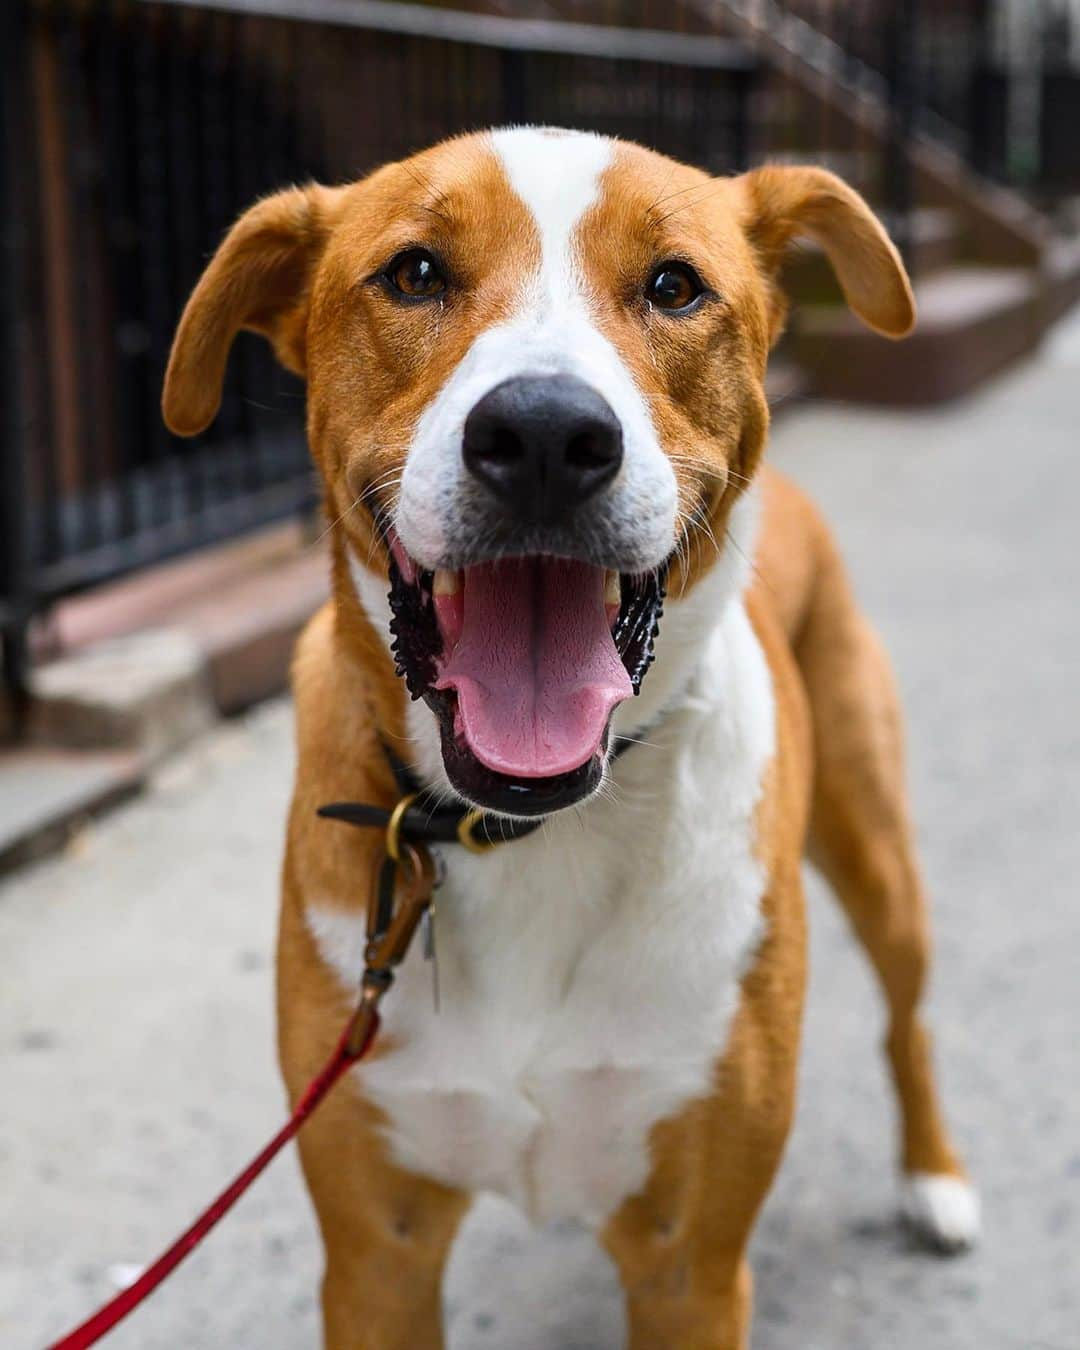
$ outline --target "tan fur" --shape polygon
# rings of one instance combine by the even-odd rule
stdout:
[[[375,836],[318,822],[314,808],[334,799],[393,801],[395,790],[377,739],[403,733],[403,690],[346,577],[346,546],[365,558],[377,550],[367,512],[353,506],[368,487],[389,502],[415,420],[480,331],[505,313],[516,284],[537,258],[536,234],[481,136],[448,143],[345,189],[297,189],[260,203],[234,228],[197,287],[180,326],[166,383],[165,418],[180,433],[199,431],[216,412],[228,346],[240,326],[268,334],[285,363],[308,377],[308,431],[334,522],[334,594],[298,644],[294,676],[300,752],[285,861],[278,969],[279,1045],[285,1079],[294,1100],[331,1051],[349,1007],[302,920],[307,897],[362,911],[378,850]],[[773,675],[779,743],[759,811],[757,849],[767,869],[767,936],[745,981],[733,1033],[717,1064],[714,1091],[654,1129],[652,1178],[611,1219],[602,1235],[626,1287],[633,1350],[743,1350],[748,1342],[752,1290],[745,1245],[780,1158],[792,1115],[805,967],[801,865],[807,832],[881,978],[891,1013],[889,1048],[903,1115],[903,1159],[908,1168],[960,1173],[940,1120],[917,1004],[927,959],[927,927],[904,798],[897,705],[885,660],[856,608],[829,534],[808,501],[767,470],[765,514],[749,611]],[[762,382],[768,353],[782,318],[774,287],[783,245],[797,231],[821,240],[855,309],[878,329],[898,336],[913,320],[910,290],[895,251],[861,199],[824,171],[771,169],[720,182],[634,146],[621,146],[581,241],[600,324],[636,377],[677,472],[682,510],[721,538],[731,504],[758,469],[768,425]],[[446,1257],[469,1197],[405,1172],[388,1161],[375,1108],[344,1088],[332,1096],[301,1135],[301,1157],[328,1253],[323,1298],[328,1350],[434,1350],[441,1345],[439,1290]],[[421,310],[396,310],[367,280],[396,250],[421,240],[434,243],[462,280],[463,299],[445,307],[435,332]],[[692,256],[724,302],[677,332],[642,314],[633,297],[657,256]],[[714,555],[692,531],[682,580],[691,585]]]

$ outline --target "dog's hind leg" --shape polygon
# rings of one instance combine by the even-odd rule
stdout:
[[[886,1047],[900,1106],[905,1215],[919,1235],[938,1248],[954,1250],[969,1246],[978,1235],[978,1201],[946,1132],[933,1070],[929,1036],[919,1012],[930,959],[930,930],[905,793],[901,713],[891,670],[882,646],[857,607],[838,551],[819,518],[808,522],[814,567],[792,643],[810,699],[814,731],[815,785],[811,827],[810,856],[831,883],[875,969],[888,1005],[889,1025]]]

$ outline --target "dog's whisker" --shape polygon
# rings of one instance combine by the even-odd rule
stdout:
[[[724,467],[718,467],[704,460],[679,452],[668,452],[667,457],[671,463],[695,470],[711,478],[724,479],[734,479],[746,485],[750,484],[753,480],[749,477],[733,469]]]
[[[452,223],[450,215],[432,202],[445,202],[445,194],[439,192],[431,182],[424,177],[414,165],[410,165],[407,161],[402,161],[402,166],[417,185],[432,197],[431,201],[418,203],[421,209],[433,214],[446,224]]]
[[[362,498],[358,497],[334,519],[330,521],[312,542],[309,547],[313,549],[318,547],[327,536],[335,530],[350,513],[362,504]]]
[[[403,471],[400,466],[396,466],[385,471],[365,487],[357,497],[335,518],[323,530],[309,546],[315,548],[354,511],[365,503],[374,493],[387,487],[395,488],[400,486]]]
[[[696,507],[689,517],[688,525],[709,540],[718,556],[722,552],[721,547],[717,540],[708,518],[701,507]]]
[[[652,212],[667,199],[665,194],[676,171],[676,166],[673,164],[664,180],[657,197],[645,207],[645,214],[646,220]]]
[[[649,741],[626,734],[620,733],[618,737],[619,740],[643,747],[657,749],[661,748],[657,743]]]
[[[675,199],[692,191],[704,189],[716,185],[712,179],[704,183],[698,182],[692,183],[659,198],[647,211],[647,215],[651,215],[657,208],[667,202]],[[654,219],[650,222],[654,227],[662,223],[669,217],[665,216]],[[669,174],[668,183],[672,175]]]
[[[706,200],[719,193],[727,190],[727,184],[722,181],[718,184],[714,183],[699,185],[705,188],[711,187],[713,191],[703,191],[701,195],[690,201],[681,204],[654,221],[654,227],[658,227],[681,212],[697,206]]]
[[[754,558],[749,556],[728,528],[725,533],[727,539],[746,563],[756,577],[770,592],[774,592],[774,588]]]

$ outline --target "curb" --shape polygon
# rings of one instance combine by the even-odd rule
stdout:
[[[62,850],[86,822],[135,795],[147,781],[145,767],[136,754],[125,752],[78,752],[32,747],[0,753],[0,798],[4,804],[0,837],[0,874]]]

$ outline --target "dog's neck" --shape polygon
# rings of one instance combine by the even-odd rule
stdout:
[[[614,735],[633,739],[659,723],[684,692],[700,664],[712,634],[744,592],[752,566],[759,514],[759,490],[753,484],[733,504],[715,562],[686,595],[668,594],[654,662],[642,684],[639,696],[622,704],[614,713]],[[406,703],[406,743],[411,752],[403,757],[420,782],[428,788],[454,796],[443,767],[438,720],[421,700]],[[386,578],[365,564],[349,548],[347,558],[353,593],[347,602],[357,603],[368,622],[380,636],[388,659],[390,654],[389,609]]]

